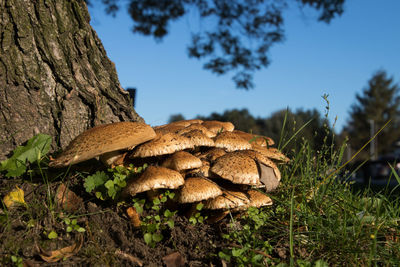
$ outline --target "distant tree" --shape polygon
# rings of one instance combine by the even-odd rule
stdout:
[[[261,0],[216,0],[212,1],[202,0],[128,0],[129,13],[133,20],[133,32],[155,37],[159,41],[168,34],[169,24],[189,13],[198,15],[200,19],[206,19],[207,23],[202,23],[201,31],[192,33],[192,40],[188,47],[189,58],[208,59],[203,67],[218,75],[225,74],[232,71],[237,73],[232,77],[238,88],[248,89],[253,87],[252,78],[253,72],[269,64],[268,51],[274,43],[280,42],[284,39],[283,20],[282,11],[290,4],[284,0],[275,0],[271,1]],[[335,17],[342,14],[345,0],[296,0],[302,8],[308,6],[320,12],[318,20],[328,23]],[[102,0],[106,7],[107,13],[115,15],[119,7],[119,0]]]
[[[349,143],[353,149],[359,150],[370,138],[370,131],[372,122],[376,132],[389,120],[392,120],[389,126],[380,133],[375,141],[377,144],[377,151],[378,155],[382,155],[391,151],[393,143],[400,138],[399,111],[400,105],[399,86],[393,83],[393,78],[388,76],[385,71],[381,70],[375,73],[368,83],[361,94],[356,93],[356,101],[351,107],[350,118],[344,129],[345,134],[349,136]],[[360,154],[360,158],[365,159],[369,157],[370,148],[368,145],[367,149]]]
[[[273,113],[271,116],[259,122],[260,126],[262,130],[261,134],[269,136],[278,143],[282,139],[282,145],[288,141],[293,137],[292,139],[286,148],[286,150],[296,150],[299,145],[305,140],[309,143],[312,149],[320,150],[324,143],[331,145],[333,138],[332,133],[334,133],[327,119],[321,115],[319,111],[315,109],[308,110],[298,109],[294,112],[289,109],[284,109]],[[282,130],[284,120],[286,116],[286,122],[283,131]]]
[[[180,114],[174,114],[170,115],[170,117],[168,121],[168,123],[171,123],[176,121],[185,120],[185,118],[182,114],[178,113]]]
[[[247,109],[238,110],[237,108],[232,110],[228,110],[221,114],[215,112],[208,116],[198,116],[198,118],[205,120],[212,120],[229,121],[233,123],[236,129],[257,134],[268,136],[270,137],[278,144],[282,133],[282,138],[283,142],[287,141],[304,125],[308,123],[292,140],[287,147],[286,151],[294,149],[305,139],[313,149],[320,149],[324,142],[324,138],[328,144],[332,143],[332,135],[327,135],[328,130],[331,134],[333,131],[330,127],[327,119],[322,116],[316,109],[308,110],[299,109],[294,112],[290,110],[282,110],[275,112],[269,117],[265,118],[255,117],[252,116]],[[286,117],[286,123],[284,131],[282,132],[283,123]]]

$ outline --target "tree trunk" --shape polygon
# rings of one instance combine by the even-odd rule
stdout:
[[[85,2],[81,0],[62,1],[54,0],[0,0],[0,160],[4,159],[15,146],[23,143],[35,134],[44,133],[54,136],[53,148],[65,147],[72,139],[85,130],[96,125],[120,121],[144,121],[134,110],[130,96],[120,85],[114,64],[109,60],[98,36],[89,24],[90,18]]]

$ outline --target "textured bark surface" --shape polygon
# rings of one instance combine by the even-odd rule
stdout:
[[[101,42],[89,23],[90,17],[85,2],[81,0],[69,1],[47,0],[0,0],[0,160],[3,160],[10,151],[37,133],[47,133],[54,137],[53,148],[64,147],[75,137],[88,128],[105,123],[121,121],[144,121],[133,109],[130,96],[120,85],[114,64],[108,59]]]

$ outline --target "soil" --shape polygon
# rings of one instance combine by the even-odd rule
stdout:
[[[64,179],[64,184],[75,193],[81,203],[76,205],[76,210],[66,211],[65,207],[58,207],[54,197],[61,182],[59,177],[53,182],[34,181],[29,178],[15,179],[0,177],[0,195],[1,199],[17,186],[24,191],[27,207],[21,206],[0,211],[0,265],[12,265],[10,259],[13,255],[23,259],[24,266],[189,266],[220,266],[224,263],[218,258],[218,253],[223,245],[223,240],[221,236],[221,228],[225,224],[200,224],[192,225],[185,216],[178,214],[173,217],[175,223],[175,227],[162,233],[166,237],[153,248],[149,246],[144,242],[142,230],[134,227],[126,213],[126,206],[119,206],[108,201],[100,201],[84,191],[82,178],[76,175]],[[40,255],[48,256],[50,252],[76,244],[78,249],[71,251],[72,255],[57,262],[46,262]],[[77,224],[85,228],[84,233],[66,231],[67,226],[62,219],[67,217],[77,219]],[[50,240],[47,234],[54,230],[59,237]]]

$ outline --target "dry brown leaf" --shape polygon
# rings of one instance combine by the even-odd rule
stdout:
[[[126,212],[130,219],[132,223],[135,228],[139,228],[141,225],[140,216],[139,214],[134,207],[130,207],[128,208],[127,208]]]
[[[64,183],[61,183],[58,188],[56,193],[55,200],[59,207],[63,208],[65,210],[70,212],[78,210],[81,206],[83,202],[82,198],[78,197],[75,193],[67,188]]]
[[[175,252],[163,257],[164,264],[168,267],[177,267],[184,266],[185,262],[185,260],[183,256],[178,252]]]
[[[65,247],[57,250],[51,251],[46,251],[41,248],[41,247],[37,246],[40,253],[39,254],[42,259],[47,262],[56,262],[62,259],[65,259],[74,255],[80,250],[83,244],[83,235],[78,235],[78,239],[76,243],[70,246]]]

